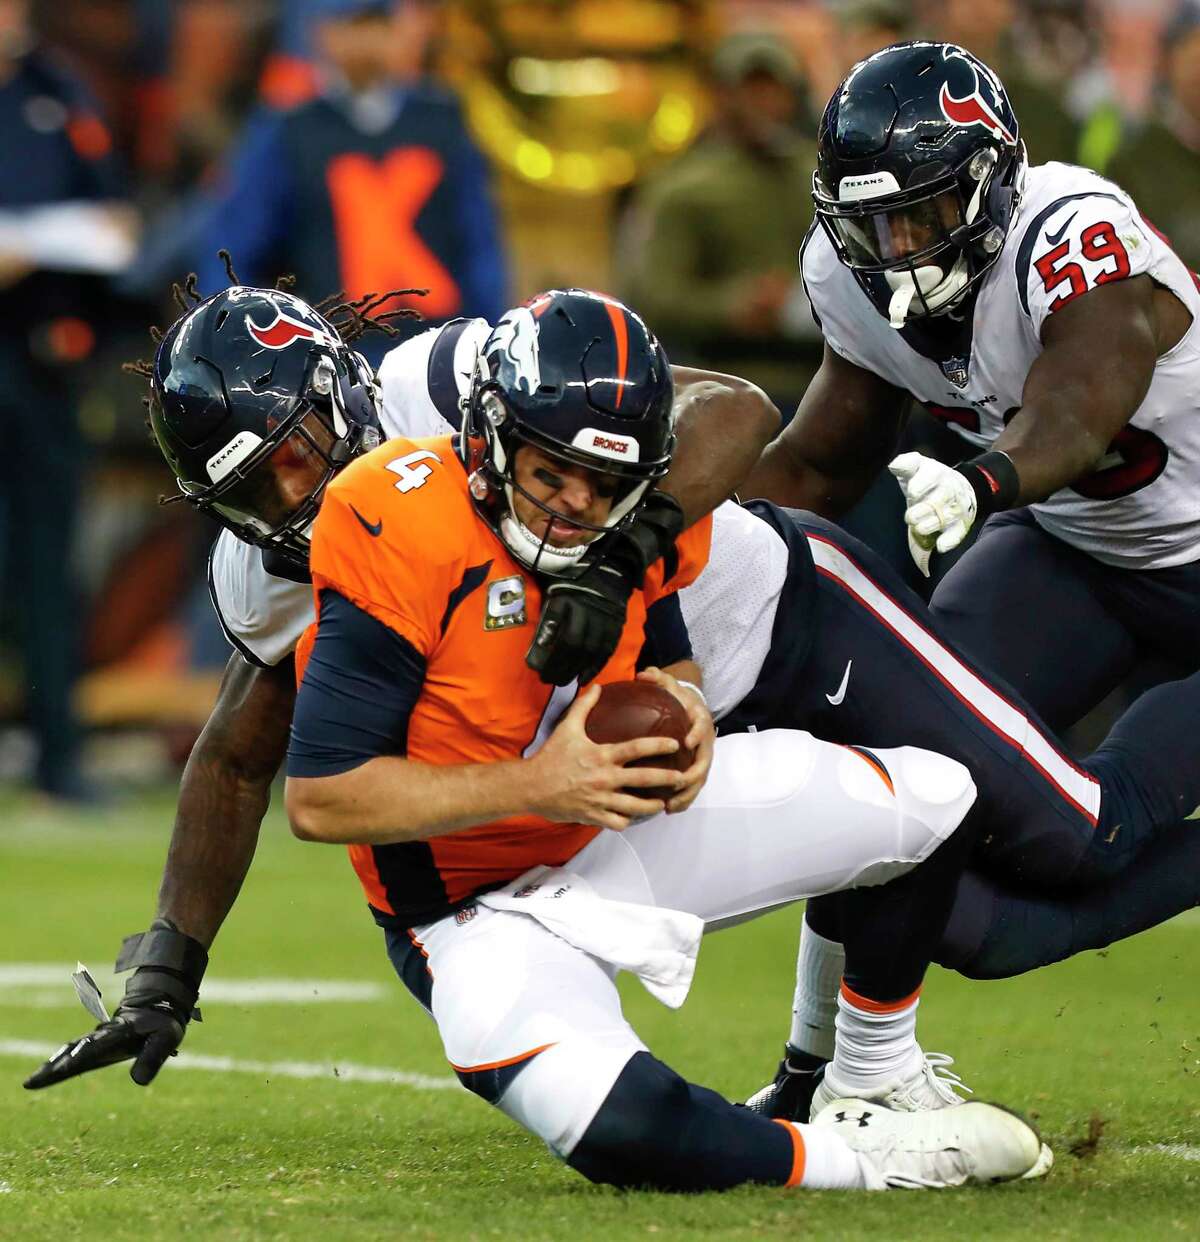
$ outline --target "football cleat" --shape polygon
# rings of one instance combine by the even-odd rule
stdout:
[[[745,1107],[768,1118],[789,1121],[807,1121],[811,1114],[811,1105],[814,1093],[825,1069],[825,1061],[817,1062],[817,1058],[808,1058],[815,1063],[810,1067],[799,1065],[792,1058],[796,1055],[790,1047],[785,1047],[785,1056],[780,1062],[774,1080],[745,1100]]]
[[[856,1099],[831,1100],[813,1120],[813,1124],[835,1130],[860,1158],[868,1189],[941,1189],[969,1184],[985,1185],[1027,1177],[1041,1162],[1043,1145],[1035,1129],[1015,1114],[993,1104],[960,1101],[960,1107],[920,1112],[898,1112]]]
[[[854,1097],[878,1104],[885,1108],[903,1112],[936,1111],[963,1104],[959,1091],[971,1093],[958,1075],[949,1070],[954,1058],[942,1053],[923,1054],[912,1073],[897,1076],[867,1093],[837,1079],[831,1063],[814,1090],[810,1114],[813,1118],[834,1099]]]

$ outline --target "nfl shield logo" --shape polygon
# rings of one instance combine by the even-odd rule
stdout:
[[[942,360],[939,364],[945,376],[960,389],[965,387],[968,382],[968,375],[969,359],[963,355]]]

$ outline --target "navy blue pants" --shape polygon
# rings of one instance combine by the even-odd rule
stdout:
[[[1200,669],[1200,561],[1161,570],[1133,570],[1110,567],[1043,532],[1027,508],[994,515],[984,526],[977,541],[938,584],[929,607],[942,632],[976,659],[979,664],[1018,689],[1026,702],[1053,728],[1063,729],[1077,722],[1149,656],[1167,660],[1186,674]]]
[[[755,501],[747,507],[778,530],[790,546],[789,577],[777,613],[771,651],[755,688],[721,724],[721,733],[772,727],[801,727],[826,740],[880,747],[915,745],[954,757],[969,767],[978,788],[981,825],[970,865],[1023,890],[1061,890],[1104,882],[1121,870],[1150,838],[1181,821],[1200,801],[1200,677],[1158,687],[1133,705],[1093,756],[1076,762],[1017,693],[999,679],[987,675],[946,636],[941,622],[878,556],[839,528],[812,515]]]

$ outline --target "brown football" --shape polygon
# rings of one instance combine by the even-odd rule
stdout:
[[[586,733],[595,743],[610,744],[643,737],[667,736],[676,739],[681,748],[672,754],[653,756],[633,761],[626,766],[652,767],[684,771],[694,762],[694,751],[683,745],[690,723],[686,709],[671,693],[650,681],[631,680],[606,684],[585,722]],[[637,788],[629,787],[626,792],[645,798],[669,799],[677,791],[662,787]]]

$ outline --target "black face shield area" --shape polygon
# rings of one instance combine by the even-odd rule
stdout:
[[[250,458],[217,485],[187,497],[247,541],[265,546],[290,546],[301,540],[319,505],[325,485],[345,461],[345,444],[336,434],[329,417],[311,406],[281,439]],[[190,485],[181,483],[186,495]]]
[[[901,265],[918,264],[954,243],[954,236],[966,223],[962,198],[957,186],[952,185],[915,200],[907,196],[903,203],[866,200],[854,203],[833,202],[818,191],[814,195],[818,212],[848,266],[857,270],[883,270]]]

